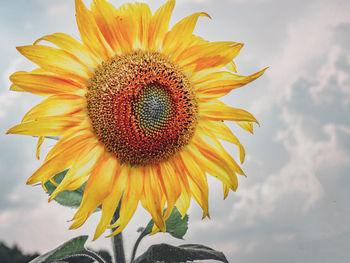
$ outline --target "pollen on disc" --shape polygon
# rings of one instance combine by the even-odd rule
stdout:
[[[124,55],[115,57],[101,64],[89,82],[87,97],[87,108],[94,132],[109,151],[117,156],[121,162],[137,166],[144,166],[169,159],[187,145],[194,134],[197,123],[198,113],[198,108],[194,90],[191,83],[180,67],[158,52],[137,51]]]

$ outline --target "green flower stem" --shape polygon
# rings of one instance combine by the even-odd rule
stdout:
[[[119,234],[112,237],[112,241],[113,253],[115,261],[115,263],[126,263],[124,250],[122,233],[119,233]],[[120,207],[120,202],[115,212],[113,219],[114,223],[119,217]],[[113,231],[112,232],[116,229],[115,228],[111,230]]]
[[[145,231],[142,231],[140,235],[136,241],[134,246],[133,249],[132,253],[131,260],[130,262],[132,263],[134,261],[136,254],[137,249],[141,241],[146,235]]]
[[[112,237],[113,247],[113,252],[116,263],[124,263],[126,262],[125,257],[123,243],[122,233],[120,233],[117,235]]]

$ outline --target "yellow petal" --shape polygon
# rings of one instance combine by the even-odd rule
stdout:
[[[172,211],[175,204],[181,193],[180,175],[179,174],[174,168],[171,164],[171,162],[163,162],[159,164],[157,168],[157,172],[161,187],[166,197],[167,203],[167,208],[163,218],[167,219],[169,217]],[[176,160],[173,161],[176,162]]]
[[[84,190],[83,198],[80,206],[78,210],[72,219],[76,221],[71,225],[70,229],[75,229],[81,226],[86,220],[112,191],[112,187],[117,171],[119,167],[119,162],[114,156],[107,152],[105,152],[103,157],[96,163],[95,168],[91,173]]]
[[[227,69],[232,72],[237,73],[237,69],[235,64],[234,61],[232,61],[228,63],[225,67]]]
[[[168,30],[169,25],[169,21],[175,4],[175,0],[169,0],[155,12],[151,19],[149,27],[149,35],[148,40],[150,49],[158,51],[163,41],[165,35]]]
[[[14,91],[20,92],[24,92],[27,91],[22,88],[13,84],[12,83],[9,90]]]
[[[193,141],[193,145],[189,146],[189,149],[196,158],[201,165],[206,170],[212,175],[216,177],[226,184],[229,185],[232,190],[236,190],[238,185],[236,173],[243,175],[245,174],[235,161],[226,151],[222,146],[220,142],[216,140],[214,136],[203,129],[199,128],[198,133],[194,136]]]
[[[82,41],[93,53],[95,56],[105,62],[113,53],[111,48],[106,41],[100,31],[92,14],[86,7],[81,0],[75,0],[76,16],[77,25],[79,30]]]
[[[162,46],[162,53],[170,56],[174,59],[185,49],[191,44],[192,37],[192,33],[199,17],[202,16],[211,17],[207,13],[201,12],[199,13],[195,13],[191,15],[184,18],[173,26],[171,30],[165,35]]]
[[[150,213],[154,222],[161,231],[165,232],[165,221],[163,217],[163,211],[164,207],[162,203],[163,192],[159,180],[158,176],[155,169],[152,166],[144,169],[144,189],[143,194],[141,198],[141,203]]]
[[[252,134],[254,133],[253,128],[253,123],[248,121],[241,121],[237,122],[238,125]]]
[[[157,227],[156,223],[155,225],[154,223],[150,234],[149,235],[151,236],[159,232],[161,230]]]
[[[104,145],[101,143],[97,144],[90,144],[81,152],[79,156],[76,157],[73,163],[71,168],[64,177],[62,181],[52,193],[49,198],[49,201],[53,200],[59,193],[65,190],[71,191],[76,189],[82,185],[87,180],[90,173],[101,157],[104,151]]]
[[[239,152],[241,164],[242,163],[244,162],[245,152],[244,148],[237,138],[226,125],[224,122],[220,121],[211,121],[200,119],[198,124],[199,126],[204,128],[211,132],[213,135],[219,139],[227,141],[236,145],[237,145]]]
[[[87,130],[75,128],[70,131],[66,132],[63,137],[59,140],[49,152],[45,158],[45,161],[59,155],[68,149],[73,147],[77,147],[80,145],[86,145],[88,140],[92,140],[92,144],[93,143],[98,139],[90,132],[85,131]]]
[[[244,176],[244,173],[240,167],[232,157],[224,148],[214,135],[207,130],[206,130],[198,126],[198,133],[193,137],[193,141],[200,151],[206,156],[212,156],[217,158],[216,161],[219,165],[220,162],[224,168],[228,171],[233,170],[239,174]]]
[[[56,188],[58,185],[59,184],[54,181],[54,178],[49,179],[49,180]],[[43,184],[44,184],[44,183],[43,182]]]
[[[123,29],[120,26],[116,8],[105,0],[94,0],[91,5],[91,11],[98,27],[107,42],[116,54],[121,54],[122,52],[126,52],[130,51],[130,46],[128,42],[124,37],[122,33]]]
[[[45,138],[45,136],[39,136],[37,146],[36,157],[39,161],[40,158],[40,154],[41,148]]]
[[[182,175],[182,168],[183,170],[182,164],[182,160],[181,151],[178,155],[174,156],[173,162],[172,162],[174,165],[175,166],[174,169],[178,176],[182,191],[181,189],[182,194],[183,192],[190,193],[190,189],[188,179],[187,181],[187,176]]]
[[[254,122],[258,123],[258,122],[253,115],[246,111],[238,108],[235,108],[228,106],[222,102],[218,100],[214,100],[206,103],[201,103],[199,106],[199,114],[200,118],[217,121],[227,120],[232,121],[247,121]]]
[[[64,134],[66,130],[71,128],[77,126],[82,120],[78,118],[68,117],[44,117],[42,118],[22,123],[15,126],[8,130],[6,134],[19,134],[23,135],[42,136],[60,136]]]
[[[86,99],[76,95],[62,94],[60,95],[54,95],[49,97],[39,104],[34,107],[23,117],[22,122],[32,121],[42,117],[57,116],[72,116],[82,111],[86,106]]]
[[[60,156],[57,158],[51,159],[43,164],[27,181],[26,184],[34,184],[41,181],[45,183],[52,177],[70,167],[74,161],[73,157],[74,158],[81,152],[77,152],[75,148],[72,150],[67,151],[64,157]]]
[[[190,205],[191,195],[192,194],[183,191],[178,199],[176,203],[176,206],[180,213],[182,217],[183,218],[186,214],[188,210]]]
[[[229,187],[224,183],[223,184],[223,189],[224,199],[226,199],[228,195],[229,191]]]
[[[56,46],[73,55],[82,63],[88,67],[90,68],[94,68],[98,66],[99,65],[98,61],[88,48],[72,37],[70,35],[62,33],[55,33],[53,34],[44,36],[35,41],[34,44],[35,45],[42,41],[47,41],[52,43],[56,45]]]
[[[61,77],[46,73],[36,73],[30,72],[18,71],[11,75],[10,78],[14,85],[24,91],[30,92],[39,95],[48,96],[56,94],[65,93],[69,93],[71,94],[84,92],[84,87],[80,84],[68,78]]]
[[[117,19],[118,29],[122,34],[124,39],[129,43],[129,47],[133,49],[142,49],[146,50],[148,45],[148,36],[149,26],[152,15],[148,5],[144,3],[134,3],[136,4],[126,3],[116,10],[117,14]]]
[[[204,149],[199,147],[196,143],[195,145],[191,145],[188,150],[194,156],[196,161],[206,172],[215,177],[230,187],[231,189],[236,190],[238,186],[238,180],[232,165],[231,165],[218,154],[221,154],[217,151],[209,153],[203,153]],[[209,149],[212,151],[212,148]]]
[[[194,72],[204,70],[211,68],[221,68],[227,64],[235,58],[238,54],[243,45],[242,43],[230,42],[208,42],[210,43],[197,45],[189,47],[182,52],[175,60],[184,68],[186,72]]]
[[[181,192],[176,202],[176,206],[183,218],[185,216],[188,209],[190,205],[191,197],[191,193],[190,184],[187,175],[183,173],[183,167],[184,165],[182,159],[181,152],[173,157],[173,161],[168,163],[173,164],[175,164],[173,168],[175,172],[174,174],[177,175],[177,179],[180,184]]]
[[[139,44],[139,46],[134,46],[134,47],[143,49],[144,50],[148,50],[149,29],[150,22],[151,20],[152,14],[148,5],[144,3],[135,3],[134,6],[135,11],[134,12],[134,18],[135,18],[138,31],[137,32],[137,37]]]
[[[17,47],[17,50],[24,56],[45,70],[50,72],[76,79],[84,81],[85,79],[89,79],[92,75],[92,71],[88,67],[81,63],[75,57],[63,50],[47,46],[39,45],[30,45],[26,46]]]
[[[190,38],[191,40],[189,44],[190,45],[189,47],[200,45],[205,45],[211,43],[211,42],[206,40],[199,36],[192,34]]]
[[[77,156],[91,143],[90,139],[81,140],[78,136],[75,140],[73,139],[74,144],[70,145],[66,145],[69,147],[63,147],[62,151],[61,151],[49,159],[45,159],[43,165],[27,180],[26,184],[32,184],[36,183],[40,181],[46,182],[52,177],[60,172],[61,172],[70,167],[75,160],[76,156]],[[56,150],[56,149],[60,147],[60,141],[49,151],[52,152]]]
[[[254,80],[261,76],[267,68],[266,68],[258,72],[249,76],[242,76],[234,74],[230,72],[225,71],[215,72],[210,73],[194,81],[194,85],[196,89],[196,94],[201,101],[216,99],[221,97],[229,93],[233,89],[241,87]]]
[[[119,227],[109,236],[116,235],[122,231],[128,223],[135,212],[142,194],[144,182],[144,176],[143,167],[134,167],[130,169],[128,179],[125,185],[120,211],[120,216],[119,221],[109,227]]]
[[[115,175],[113,184],[111,185],[112,189],[111,193],[106,197],[102,204],[102,213],[101,218],[97,227],[95,233],[93,240],[95,240],[106,230],[112,219],[121,197],[129,174],[129,169],[122,165]]]
[[[118,28],[123,38],[128,43],[128,47],[130,51],[134,48],[140,48],[139,41],[137,41],[138,37],[139,28],[139,24],[137,22],[137,18],[135,18],[135,5],[130,3],[126,3],[121,6],[116,10],[117,14],[117,18],[116,20],[118,24]]]
[[[184,173],[186,173],[188,178],[192,195],[196,201],[201,207],[203,210],[203,218],[207,216],[209,217],[208,206],[208,189],[207,178],[205,173],[198,164],[193,158],[192,154],[185,150],[181,152],[182,163],[183,167],[182,168]]]

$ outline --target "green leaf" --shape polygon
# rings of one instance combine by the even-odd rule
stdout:
[[[210,259],[223,262],[228,263],[227,259],[223,253],[202,245],[197,244],[193,244],[183,245],[177,247],[166,244],[156,244],[158,245],[153,245],[143,254],[135,260],[134,259],[133,263],[152,263],[159,262],[174,263],[191,261],[198,260],[208,260]]]
[[[73,191],[63,191],[58,194],[54,199],[55,201],[64,206],[73,207],[79,207],[81,203],[85,187],[85,184],[84,184],[77,189]],[[61,183],[61,182],[68,171],[70,169],[67,169],[57,174],[53,177],[53,179],[57,184]],[[49,181],[45,183],[45,186],[50,196],[52,193],[56,188],[56,186],[50,181]]]
[[[179,239],[183,239],[183,237],[187,231],[188,227],[188,217],[187,213],[182,219],[182,217],[180,213],[176,207],[175,206],[166,222],[166,232],[173,236],[174,237]],[[146,228],[140,228],[136,231],[141,232],[141,233],[136,242],[133,248],[131,260],[132,262],[135,257],[138,246],[143,238],[152,232],[153,224],[154,226],[154,220],[149,220],[151,221],[147,224]]]
[[[62,262],[63,260],[74,257],[81,257],[81,256],[90,258],[96,261],[102,263],[106,263],[103,259],[94,252],[86,249],[84,246],[88,237],[89,236],[79,236],[68,241],[62,245],[57,248],[30,261],[30,263],[48,263],[60,261]]]
[[[166,221],[166,232],[173,236],[174,237],[179,239],[183,239],[183,237],[187,231],[188,227],[188,217],[187,213],[182,219],[182,217],[180,213],[176,207],[175,206],[169,218]],[[151,220],[146,227],[143,232],[144,235],[147,235],[151,233],[154,222],[155,221]]]

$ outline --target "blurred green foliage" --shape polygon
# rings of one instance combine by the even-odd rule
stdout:
[[[38,253],[28,254],[24,254],[15,244],[12,248],[7,246],[7,245],[2,242],[0,242],[0,262],[3,263],[27,263],[31,261],[33,259],[39,256],[39,254]],[[91,263],[94,261],[90,259],[85,257],[77,257],[75,258],[65,259],[65,262],[72,263]],[[108,262],[111,262],[111,257],[108,251],[104,250],[101,250],[97,253]]]
[[[39,255],[40,254],[34,253],[36,254],[29,254],[27,255],[23,254],[21,250],[15,245],[11,248],[5,245],[4,243],[0,242],[0,262],[3,263],[27,263]]]

